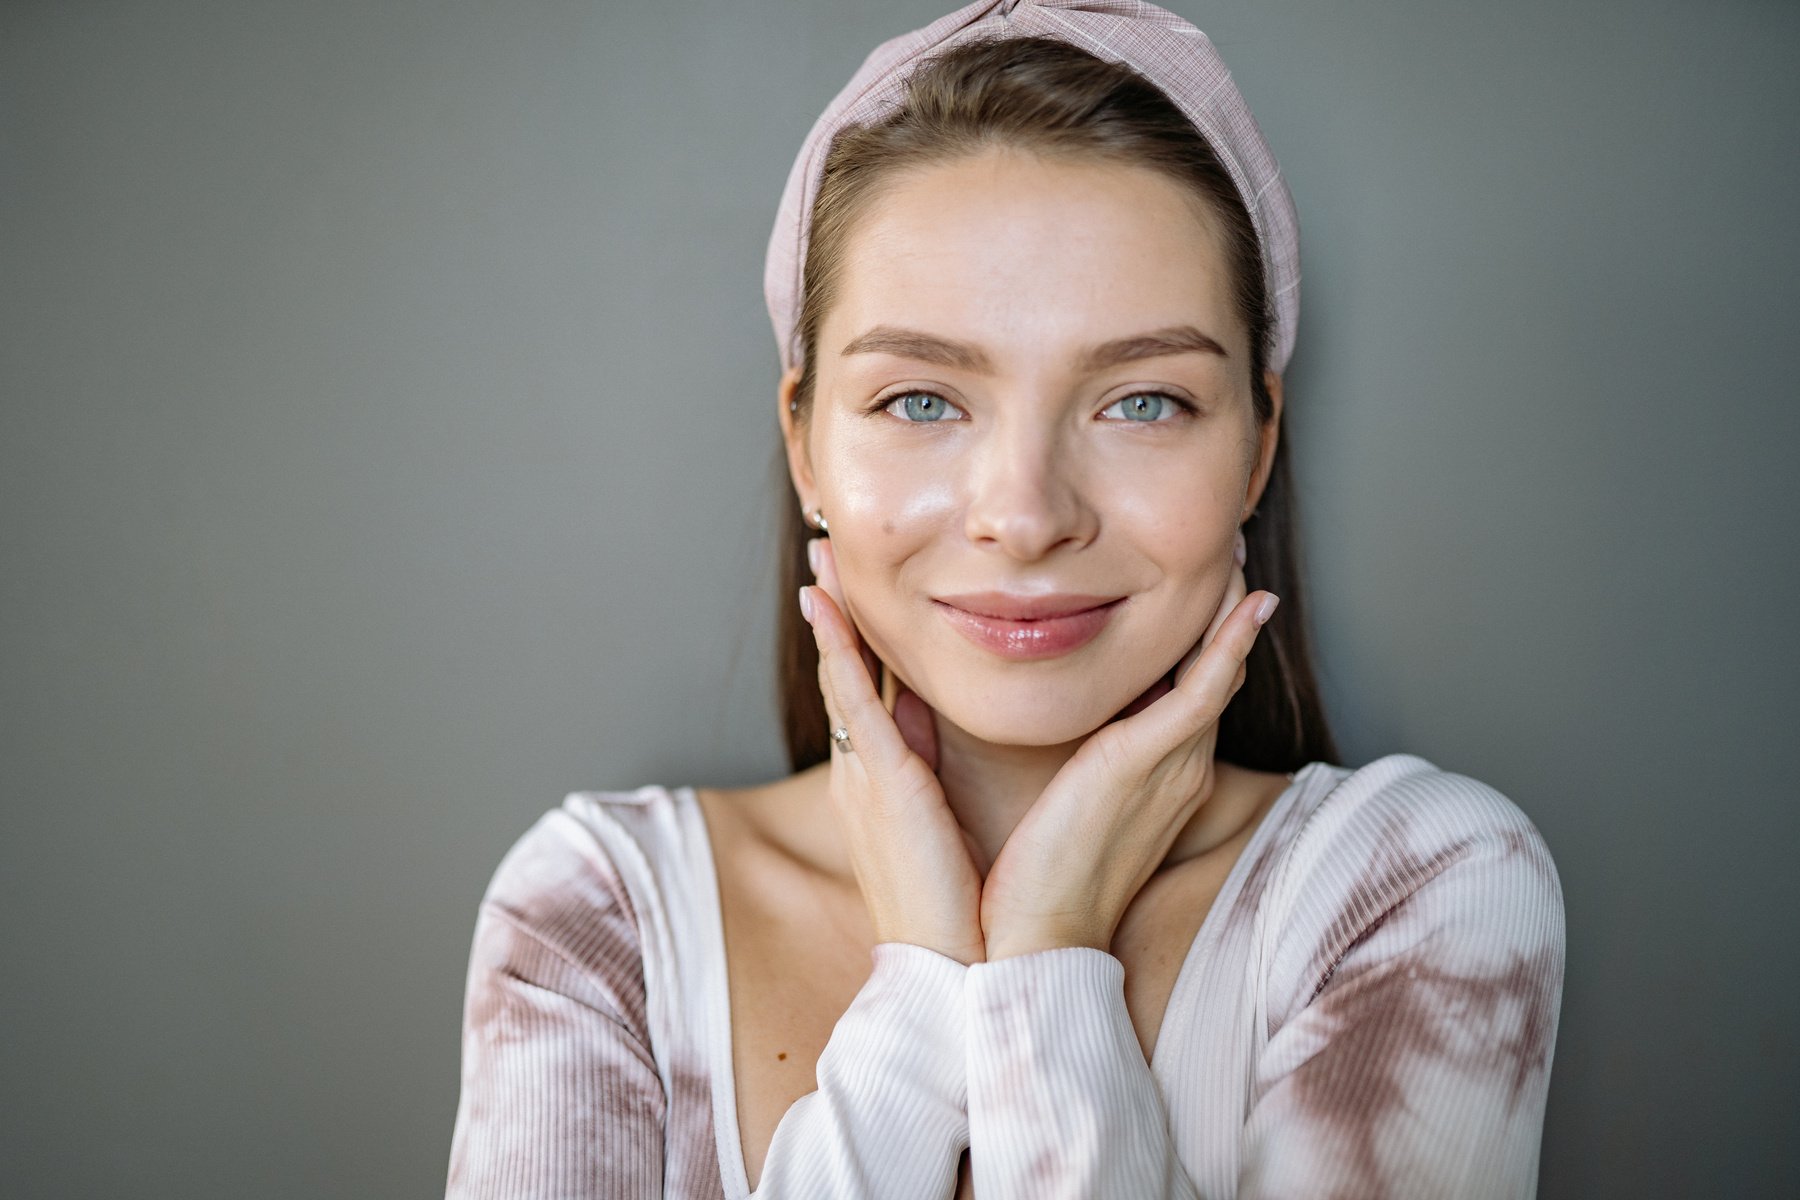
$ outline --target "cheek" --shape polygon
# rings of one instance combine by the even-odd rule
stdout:
[[[894,663],[919,623],[919,614],[906,610],[907,593],[932,583],[918,575],[930,549],[953,520],[959,507],[953,472],[929,468],[909,456],[855,437],[838,437],[819,461],[831,464],[829,471],[819,474],[820,499],[830,523],[830,534],[841,585],[858,629],[883,659]]]
[[[822,412],[813,434],[812,455],[821,497],[835,536],[841,526],[857,538],[914,540],[914,531],[931,527],[955,511],[958,477],[946,444],[933,447],[931,438],[899,442],[877,424],[882,418],[831,407]]]
[[[883,454],[870,447],[863,453],[852,447],[836,457],[830,487],[832,506],[828,511],[835,533],[840,513],[848,528],[854,528],[860,535],[912,541],[919,531],[933,529],[954,515],[958,503],[955,471],[951,469],[934,469],[909,455]]]
[[[1237,489],[1236,464],[1227,453],[1155,457],[1147,456],[1124,469],[1095,474],[1087,492],[1114,537],[1132,544],[1142,556],[1158,564],[1166,576],[1182,577],[1215,564],[1221,542],[1229,549],[1235,535],[1237,517],[1242,498]]]
[[[1180,659],[1209,626],[1229,584],[1241,496],[1234,492],[1235,452],[1222,446],[1183,462],[1144,464],[1138,472],[1115,475],[1104,502],[1111,533],[1128,558],[1148,567],[1140,577],[1145,581],[1136,616],[1121,645],[1130,672],[1152,678]]]

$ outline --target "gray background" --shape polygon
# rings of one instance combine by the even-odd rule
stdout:
[[[760,781],[783,772],[769,688],[776,356],[760,289],[764,243],[790,160],[814,117],[876,43],[955,7],[933,3],[98,3],[7,3],[0,18],[0,771],[0,1195],[423,1197],[441,1193],[457,1087],[461,992],[477,898],[511,839],[573,788]],[[1775,759],[1796,718],[1796,129],[1800,115],[1800,12],[1790,3],[1172,3],[1219,44],[1290,177],[1304,227],[1304,310],[1288,390],[1325,684],[1349,763],[1404,749],[1498,786],[1535,818],[1557,857],[1568,901],[1570,962],[1545,1140],[1545,1197],[1796,1195],[1796,788]]]

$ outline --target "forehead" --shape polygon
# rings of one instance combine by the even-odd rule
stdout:
[[[1012,151],[993,151],[908,172],[885,185],[849,234],[836,300],[825,321],[831,353],[850,333],[877,323],[892,323],[981,340],[1002,351],[1009,342],[1038,348],[1058,342],[1073,346],[1182,322],[1192,322],[1236,352],[1248,338],[1235,308],[1220,222],[1192,191],[1156,170],[1120,164],[1058,160]]]

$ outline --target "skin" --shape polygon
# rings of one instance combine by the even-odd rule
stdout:
[[[783,376],[776,400],[798,502],[827,515],[810,596],[827,714],[851,730],[856,751],[760,788],[699,792],[721,875],[741,1142],[753,1188],[778,1120],[815,1082],[813,1067],[834,1025],[867,977],[872,945],[905,940],[971,963],[1060,946],[1098,946],[1125,962],[1127,1002],[1147,1060],[1184,954],[1238,854],[1288,779],[1214,760],[1217,717],[1241,682],[1263,591],[1245,594],[1239,530],[1263,491],[1277,444],[1282,380],[1266,375],[1276,418],[1260,425],[1252,413],[1247,332],[1235,314],[1216,222],[1182,190],[1153,172],[997,151],[915,172],[885,191],[852,234],[843,287],[821,330],[815,404],[804,421],[790,411],[798,369]],[[931,595],[978,590],[1082,592],[1129,597],[1096,640],[1060,658],[1017,663],[974,648],[936,612]],[[1225,353],[1171,353],[1085,373],[1075,365],[1089,345],[1188,323],[1211,336]],[[976,346],[992,363],[986,372],[895,353],[841,354],[846,343],[879,325],[923,331]],[[900,396],[929,390],[967,421],[907,422]],[[1153,391],[1193,403],[1193,415],[1172,404],[1152,422],[1127,422],[1121,401]],[[901,685],[891,714],[877,693],[883,663]],[[957,1195],[972,1195],[965,1156]]]
[[[852,235],[842,291],[820,326],[815,404],[804,422],[788,411],[796,372],[783,379],[779,407],[794,485],[804,507],[828,514],[830,565],[842,602],[814,589],[822,660],[821,685],[833,721],[851,727],[857,754],[833,756],[831,789],[878,932],[973,962],[1067,944],[1106,948],[1124,910],[1210,795],[1217,715],[1240,682],[1263,591],[1227,609],[1237,535],[1267,481],[1280,422],[1257,423],[1251,405],[1248,334],[1235,312],[1219,229],[1211,213],[1159,173],[1115,164],[1076,163],[999,150],[914,172],[887,189]],[[1007,661],[969,644],[937,614],[933,594],[1043,587],[1128,597],[1099,636],[1071,654],[1030,662]],[[1085,373],[1077,365],[1089,345],[1187,324],[1212,337],[1223,353],[1173,352]],[[918,330],[978,347],[991,369],[933,361],[911,352],[842,353],[849,343],[877,326]],[[929,736],[908,738],[876,702],[863,645],[929,710]],[[1158,694],[1217,631],[1222,648],[1182,685],[1128,718],[1114,719]],[[1120,402],[1152,391],[1165,397],[1156,420],[1129,421]],[[923,422],[903,397],[923,391],[944,416]],[[925,869],[940,885],[929,892],[913,886]],[[1266,376],[1279,416],[1280,378]]]

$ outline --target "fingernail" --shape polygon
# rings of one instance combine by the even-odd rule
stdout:
[[[1271,593],[1262,600],[1253,614],[1255,622],[1259,627],[1265,624],[1275,610],[1279,602],[1279,597]]]
[[[1245,535],[1241,529],[1236,533],[1234,550],[1235,560],[1239,567],[1244,566],[1247,560],[1247,547]]]
[[[808,538],[806,547],[806,551],[810,567],[815,577],[819,572],[819,538]]]
[[[813,624],[814,618],[813,605],[808,586],[801,586],[798,592],[798,602],[803,615],[809,625]]]

